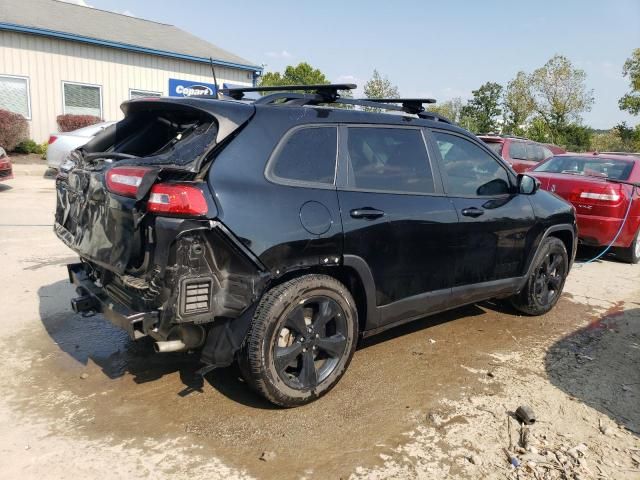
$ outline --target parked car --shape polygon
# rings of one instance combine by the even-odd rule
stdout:
[[[71,151],[83,145],[93,138],[97,134],[116,122],[103,122],[85,127],[69,132],[59,132],[51,134],[48,141],[48,146],[46,156],[48,166],[57,170]]]
[[[562,199],[539,189],[533,177],[515,174],[502,159],[470,133],[422,109],[422,101],[397,99],[384,101],[341,99],[336,92],[356,85],[294,87],[250,101],[185,98],[137,99],[122,104],[126,118],[74,152],[57,177],[56,234],[80,256],[81,262],[67,266],[79,295],[71,301],[76,312],[99,311],[135,339],[150,335],[158,352],[200,348],[205,371],[237,361],[248,384],[274,404],[289,407],[305,404],[327,393],[341,378],[351,360],[358,339],[433,313],[492,298],[509,298],[517,309],[533,316],[548,312],[557,302],[573,260],[577,242],[574,209]],[[336,108],[341,102],[407,113],[399,115]],[[276,90],[284,87],[227,90],[232,97],[240,100],[246,92]]]
[[[497,154],[509,163],[517,173],[523,173],[533,168],[546,159],[551,157],[555,154],[566,153],[561,147],[553,145],[539,143],[520,137],[501,135],[480,135],[479,138],[483,141]]]
[[[8,180],[13,178],[12,165],[10,159],[7,154],[5,150],[0,146],[0,181]]]
[[[578,232],[580,241],[585,245],[603,247],[608,246],[615,238],[626,215],[627,219],[620,234],[613,244],[614,250],[622,260],[635,264],[640,261],[640,188],[614,182],[622,181],[640,184],[640,157],[632,155],[604,154],[567,154],[556,156],[539,165],[531,174],[541,181],[542,188],[555,193],[573,204],[577,212]]]

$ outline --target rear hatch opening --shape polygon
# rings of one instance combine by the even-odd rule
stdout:
[[[211,223],[218,213],[208,185],[202,180],[209,164],[237,130],[249,120],[255,111],[254,107],[245,103],[202,99],[175,99],[161,98],[136,100],[124,103],[125,118],[102,132],[86,145],[73,152],[64,163],[56,180],[57,204],[54,230],[60,239],[79,255],[92,281],[96,281],[112,298],[136,310],[157,307],[157,300],[171,295],[159,274],[172,269],[167,264],[178,245],[178,238],[189,231],[209,230]],[[193,252],[181,260],[194,263]],[[167,268],[158,268],[158,262]]]

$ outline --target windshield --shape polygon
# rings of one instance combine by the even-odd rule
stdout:
[[[619,180],[627,180],[633,168],[633,162],[625,160],[602,158],[571,156],[565,156],[561,157],[555,157],[535,168],[534,171],[539,172],[558,173],[609,178]]]
[[[501,156],[501,154],[503,143],[501,142],[486,142],[485,140],[485,144],[495,153],[499,156]]]

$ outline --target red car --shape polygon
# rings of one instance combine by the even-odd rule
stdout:
[[[477,137],[484,142],[496,153],[509,163],[517,173],[522,173],[533,168],[546,159],[551,157],[555,154],[566,152],[558,146],[539,143],[520,137],[501,135],[481,135]]]
[[[4,149],[0,146],[0,181],[7,180],[13,178],[12,167],[11,162]]]
[[[623,260],[635,264],[640,261],[640,188],[625,184],[615,183],[615,180],[640,184],[640,157],[631,155],[605,154],[564,154],[555,156],[542,163],[529,174],[539,180],[542,188],[556,194],[573,204],[576,210],[579,240],[586,245],[604,247],[609,245],[615,238],[628,211],[627,220],[618,237],[612,245],[617,256]]]

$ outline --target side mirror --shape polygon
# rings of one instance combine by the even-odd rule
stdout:
[[[539,180],[531,176],[524,174],[518,174],[518,189],[519,193],[526,195],[531,195],[537,192],[540,188],[540,184]]]

